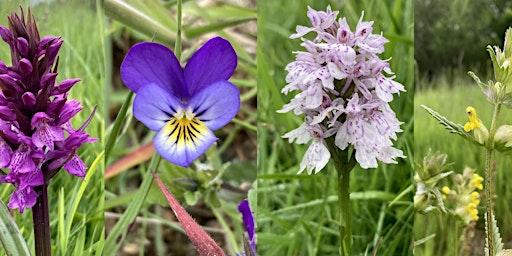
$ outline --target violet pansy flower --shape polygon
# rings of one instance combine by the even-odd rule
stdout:
[[[240,95],[236,86],[227,81],[234,71],[237,64],[237,56],[230,43],[223,38],[217,37],[205,43],[190,59],[183,69],[174,53],[165,46],[155,43],[145,42],[134,45],[127,54],[121,66],[121,74],[123,81],[128,88],[136,94],[133,104],[134,116],[149,128],[157,133],[154,139],[154,145],[157,152],[165,159],[180,166],[187,167],[207,150],[217,139],[213,132],[222,127],[234,118],[240,108]]]

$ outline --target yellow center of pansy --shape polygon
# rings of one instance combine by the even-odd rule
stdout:
[[[184,111],[180,110],[167,122],[163,128],[163,131],[168,134],[169,134],[166,143],[171,144],[177,144],[178,149],[193,148],[203,140],[205,136],[209,131],[207,126],[203,122],[196,118],[194,113],[190,110]]]

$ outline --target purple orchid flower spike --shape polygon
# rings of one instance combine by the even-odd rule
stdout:
[[[0,36],[9,46],[11,50],[11,67],[0,61],[0,167],[10,169],[7,173],[2,170],[0,174],[0,182],[12,183],[16,188],[10,199],[8,206],[12,209],[18,209],[22,214],[25,208],[32,208],[42,194],[37,192],[42,187],[48,185],[51,178],[63,167],[71,174],[83,178],[87,167],[75,152],[83,143],[96,141],[83,131],[83,127],[76,131],[71,127],[70,121],[82,108],[79,102],[73,99],[68,100],[68,91],[81,79],[67,79],[58,84],[56,83],[58,62],[57,54],[63,42],[59,37],[48,36],[40,38],[36,23],[29,10],[26,18],[21,8],[21,17],[14,13],[8,16],[9,28],[0,25]],[[76,139],[78,131],[81,139]]]
[[[245,248],[247,254],[250,255],[257,255],[256,244],[255,228],[254,217],[248,201],[249,200],[245,199],[239,204],[238,209],[239,211],[242,215],[242,219],[249,237],[250,246],[252,250],[252,253],[247,251],[250,248]]]
[[[187,167],[207,150],[217,139],[212,132],[224,126],[236,116],[240,106],[240,94],[236,86],[227,81],[234,71],[237,64],[237,56],[230,43],[222,38],[216,37],[204,44],[191,58],[183,69],[173,52],[166,47],[156,43],[145,42],[134,45],[127,54],[121,66],[121,75],[124,83],[132,91],[136,93],[133,105],[133,110],[135,117],[149,128],[157,133],[154,139],[154,145],[157,152],[165,159],[180,166]]]

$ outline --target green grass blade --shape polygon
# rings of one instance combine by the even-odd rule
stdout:
[[[3,247],[6,254],[10,256],[18,255],[22,256],[27,255],[31,255],[30,251],[19,229],[7,208],[4,203],[0,199],[0,241]]]
[[[147,171],[143,177],[143,181],[138,190],[132,202],[128,207],[123,215],[118,221],[111,231],[110,231],[109,235],[105,240],[104,255],[114,255],[123,244],[118,241],[123,240],[128,230],[129,225],[133,222],[140,210],[143,204],[151,186],[153,179],[151,172]],[[157,166],[160,159],[159,155],[155,154],[152,159],[148,169],[151,170],[155,170]]]
[[[127,97],[122,106],[117,116],[112,130],[105,146],[105,165],[107,164],[108,158],[111,151],[116,141],[118,134],[119,134],[123,124],[126,117],[126,114],[128,109],[131,104],[131,101],[134,94],[133,92],[130,92]]]
[[[166,27],[151,18],[130,5],[122,1],[118,0],[106,0],[104,4],[105,11],[106,15],[132,28],[149,36],[155,36],[156,38],[165,42],[174,42],[176,39],[176,35]]]

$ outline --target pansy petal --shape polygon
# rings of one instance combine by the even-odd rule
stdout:
[[[199,120],[203,121],[208,127],[210,129],[214,131],[224,126],[235,117],[240,107],[240,94],[238,88],[234,85],[227,81],[218,81],[200,91],[190,100],[189,105],[193,110],[193,112]]]
[[[179,120],[173,118],[158,132],[154,139],[154,146],[157,152],[165,159],[173,163],[187,168],[191,163],[203,154],[217,139],[211,130],[203,123],[197,119],[189,120],[185,118]]]
[[[181,98],[184,84],[183,76],[183,72],[180,64],[173,52],[163,45],[147,42],[143,42],[135,45],[129,50],[121,65],[120,71],[122,79],[125,84],[131,91],[136,92],[142,87],[149,84],[155,84],[170,91],[173,94]]]
[[[164,126],[166,122],[170,120],[175,113],[177,112],[178,108],[182,108],[179,100],[164,89],[155,84],[150,84],[141,88],[136,95],[133,105],[134,116],[143,123],[150,129],[154,131],[159,131]]]
[[[237,56],[231,44],[226,40],[220,37],[215,37],[204,44],[190,59],[184,68],[184,72],[189,95],[193,95],[206,86],[218,80],[228,80],[233,73],[237,65]]]

